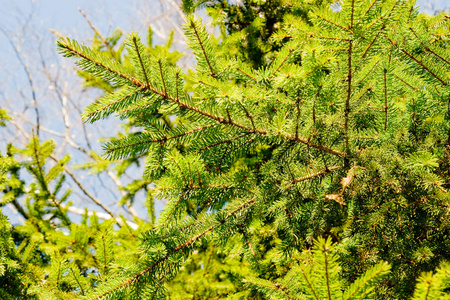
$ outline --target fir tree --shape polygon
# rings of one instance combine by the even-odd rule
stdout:
[[[246,1],[243,6],[229,6],[222,1],[183,1],[187,14],[185,32],[197,61],[196,70],[186,75],[174,64],[178,55],[152,47],[151,38],[145,46],[137,34],[130,34],[122,47],[118,31],[103,45],[98,39],[90,49],[64,37],[57,44],[64,56],[79,57],[80,74],[89,86],[101,87],[106,94],[86,109],[85,117],[90,123],[114,114],[128,121],[128,134],[105,143],[105,157],[83,166],[99,173],[111,164],[118,164],[119,172],[146,156],[144,178],[129,185],[122,203],[131,203],[137,190],[147,190],[150,210],[155,196],[170,201],[158,220],[134,229],[120,218],[102,222],[86,213],[80,225],[68,219],[70,190],[65,190],[63,170],[70,157],[51,162],[54,144],[33,138],[24,150],[9,147],[5,157],[0,157],[2,202],[17,206],[28,221],[12,230],[5,217],[0,217],[0,295],[5,298],[81,299],[164,299],[169,291],[170,298],[291,299],[410,299],[434,299],[448,297],[449,222],[450,90],[449,16],[443,14],[433,17],[419,15],[412,1],[354,0],[320,7],[308,6],[302,1]],[[214,6],[210,11],[217,25],[223,26],[221,42],[210,36],[200,20],[193,16],[194,7],[206,3]],[[20,177],[25,169],[34,180],[29,186]],[[24,209],[17,202],[19,196],[28,198]],[[258,41],[241,47],[239,40]],[[8,119],[0,110],[0,119]]]
[[[196,71],[190,78],[192,91],[184,91],[185,80],[181,70],[168,64],[164,56],[147,56],[139,36],[130,34],[126,44],[132,66],[126,67],[72,40],[62,38],[58,45],[65,56],[79,57],[78,65],[85,71],[119,88],[87,109],[86,120],[94,121],[114,113],[124,118],[132,117],[144,131],[105,144],[105,156],[115,159],[147,153],[145,176],[155,181],[154,196],[170,199],[154,230],[143,233],[140,261],[87,293],[87,299],[110,298],[164,298],[165,286],[195,247],[207,240],[223,246],[232,237],[240,240],[240,253],[260,278],[273,266],[284,263],[277,258],[282,253],[293,255],[305,247],[309,247],[317,236],[329,236],[340,243],[339,255],[345,277],[350,283],[376,263],[385,260],[391,264],[393,271],[377,291],[378,296],[404,298],[411,294],[414,280],[424,270],[432,269],[448,256],[448,174],[444,171],[448,165],[448,145],[450,141],[448,118],[449,88],[448,17],[442,14],[433,18],[420,17],[411,1],[346,1],[333,9],[327,5],[310,13],[310,22],[302,22],[293,14],[286,14],[281,29],[271,37],[280,47],[266,68],[255,69],[246,62],[220,51],[199,20],[191,15],[186,16],[186,35],[197,60]],[[281,241],[272,252],[260,253],[255,234],[263,226],[272,226]],[[241,158],[268,149],[263,160],[253,164],[241,164]],[[175,127],[166,127],[157,116],[162,114],[176,116]]]

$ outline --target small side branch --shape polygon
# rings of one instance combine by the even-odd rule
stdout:
[[[159,58],[158,62],[160,73],[161,79],[163,84],[164,94],[167,95],[167,90],[165,81],[163,73],[161,60]]]
[[[126,148],[133,147],[146,144],[157,143],[164,143],[169,140],[176,139],[193,133],[197,131],[199,131],[215,126],[220,125],[216,123],[212,124],[193,129],[170,137],[164,136],[161,138],[131,144],[118,147],[110,149],[107,150],[106,153],[110,153],[119,150]]]
[[[385,117],[384,128],[385,132],[387,130],[388,114],[387,91],[387,71],[385,68],[383,71],[384,90],[384,109]]]
[[[369,7],[362,16],[357,22],[358,25],[368,13],[372,8],[374,5],[378,0],[374,0]]]
[[[147,75],[147,71],[146,73],[145,67],[142,60],[138,45],[137,46],[137,41],[136,37],[133,37],[133,41],[137,55],[138,55],[139,60],[142,70],[142,71],[144,75],[147,86],[150,86],[149,81]]]
[[[323,251],[325,266],[326,284],[327,288],[328,298],[330,300],[332,299],[331,296],[330,280],[329,275],[328,264],[328,255],[326,251],[326,250]]]
[[[448,84],[442,79],[438,76],[431,70],[426,66],[419,60],[411,54],[405,50],[403,49],[400,50],[407,56],[413,60],[418,64],[425,70],[429,73],[435,78],[439,81],[440,81],[442,85],[447,86]],[[394,45],[396,46],[397,45],[396,42],[393,41],[387,37],[390,42]]]
[[[258,80],[253,76],[247,73],[241,69],[239,68],[237,68],[238,71],[248,77],[256,81]]]
[[[347,31],[349,31],[349,28],[346,27],[333,22],[319,15],[315,15],[319,18],[330,24],[331,24],[339,28],[343,29]]]
[[[253,128],[253,132],[256,132],[256,128],[253,120],[253,117],[241,102],[239,102],[239,103],[245,112],[248,119],[249,118],[250,120]]]
[[[390,15],[397,5],[399,1],[400,0],[397,0],[389,12],[385,12],[387,13],[381,15],[379,18],[374,21],[368,26],[367,25],[366,31],[367,31],[374,25],[383,19],[387,16]]]
[[[190,24],[192,29],[193,29],[200,46],[206,61],[210,71],[210,75],[213,77],[216,77],[216,74],[213,69],[209,59],[206,53],[204,46],[197,29],[195,22],[192,21]]]
[[[290,48],[288,53],[284,58],[282,62],[280,63],[276,69],[269,78],[269,79],[273,77],[279,70],[282,67],[289,57],[294,50],[295,49]]]
[[[342,168],[342,166],[334,166],[329,168],[323,169],[315,173],[305,176],[295,179],[291,181],[293,184],[297,183],[311,179],[324,175],[325,175],[335,170]],[[289,186],[285,189],[288,189],[292,186]]]
[[[349,42],[348,57],[348,74],[347,79],[348,83],[347,92],[347,96],[345,104],[344,119],[345,144],[346,152],[347,155],[351,155],[350,154],[349,140],[348,125],[350,110],[350,103],[352,88],[352,52],[353,42],[351,41]]]
[[[303,276],[305,280],[313,294],[315,299],[318,300],[319,300],[319,298],[306,273],[304,269],[300,266],[300,269]]]
[[[433,54],[441,60],[446,63],[450,65],[450,61],[449,61],[431,49],[426,45],[424,43],[420,38],[416,32],[415,32],[413,28],[410,28],[410,29],[413,33],[415,36],[419,41],[421,43],[425,50]]]

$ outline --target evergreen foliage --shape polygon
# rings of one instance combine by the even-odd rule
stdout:
[[[104,143],[104,158],[92,153],[96,161],[79,166],[98,174],[115,164],[118,176],[145,157],[144,177],[123,188],[127,192],[120,203],[131,205],[137,191],[146,190],[151,223],[140,222],[136,230],[120,218],[100,222],[96,214],[85,214],[79,225],[68,218],[70,190],[65,189],[63,172],[70,159],[53,160],[54,144],[33,138],[23,150],[9,146],[5,157],[0,157],[0,187],[3,192],[2,205],[13,204],[26,217],[26,224],[12,229],[8,221],[0,214],[0,296],[4,298],[75,299],[223,299],[449,299],[449,246],[450,88],[449,17],[444,14],[433,17],[420,15],[411,0],[350,0],[337,3],[284,0],[270,1],[245,1],[242,6],[229,5],[226,1],[182,1],[186,15],[185,34],[197,62],[194,71],[185,74],[175,63],[180,53],[169,51],[171,38],[164,47],[153,46],[149,29],[146,46],[136,33],[129,34],[122,45],[120,30],[105,40],[98,35],[90,48],[64,37],[57,42],[62,55],[79,58],[77,63],[87,86],[101,88],[106,94],[86,108],[84,116],[89,123],[115,115],[127,121],[126,133]],[[201,20],[192,13],[204,4],[222,32],[220,41],[209,34]],[[153,198],[167,199],[169,203],[156,221],[153,211]],[[34,179],[28,186],[22,178],[24,170]],[[16,199],[27,198],[24,209]],[[0,121],[9,119],[0,109]]]
[[[240,239],[240,254],[259,278],[280,263],[277,257],[282,253],[293,255],[304,247],[309,247],[318,236],[329,236],[340,243],[338,252],[344,278],[349,282],[358,282],[358,275],[387,260],[394,270],[376,292],[379,297],[405,298],[411,295],[415,280],[421,272],[434,268],[448,256],[448,175],[444,170],[448,163],[447,147],[450,142],[448,124],[449,83],[448,18],[442,14],[433,18],[420,17],[411,1],[355,1],[343,1],[332,9],[328,4],[309,12],[307,23],[294,14],[286,13],[278,31],[271,35],[271,41],[279,47],[268,64],[261,68],[220,50],[227,47],[215,43],[198,18],[187,15],[185,33],[197,61],[196,72],[189,79],[191,90],[185,90],[185,80],[181,70],[168,64],[163,56],[150,57],[144,54],[144,46],[136,34],[129,35],[126,48],[131,64],[128,69],[105,56],[69,39],[60,40],[58,46],[65,56],[82,58],[76,63],[84,70],[107,81],[119,89],[87,109],[88,120],[93,121],[115,112],[122,118],[132,117],[143,131],[105,144],[105,155],[112,160],[147,154],[145,177],[155,182],[154,196],[170,200],[154,230],[143,233],[140,262],[87,294],[87,298],[164,298],[165,286],[197,245],[208,241],[222,246],[230,238]],[[270,226],[282,242],[261,254],[254,229]],[[265,150],[264,158],[253,164],[242,163],[240,159]],[[164,126],[158,115],[175,115],[174,127]],[[190,2],[183,3],[188,12]],[[267,294],[260,289],[257,294]]]
[[[12,204],[26,220],[24,225],[15,225],[14,230],[6,218],[0,213],[1,260],[0,293],[3,299],[64,299],[73,299],[79,294],[96,285],[98,280],[111,273],[118,272],[123,264],[130,264],[137,259],[136,250],[138,243],[139,230],[132,229],[124,220],[111,220],[100,222],[95,213],[89,217],[87,209],[79,225],[71,221],[68,214],[71,204],[68,200],[72,191],[65,187],[64,167],[69,162],[69,157],[54,161],[54,144],[50,142],[40,143],[35,136],[25,149],[17,149],[9,145],[6,156],[0,156],[1,168],[0,188],[3,192],[2,205]],[[32,176],[33,180],[28,186],[22,177]],[[123,226],[118,230],[111,230],[116,222]],[[25,206],[21,205],[21,199],[25,200]],[[150,228],[143,224],[140,229]]]

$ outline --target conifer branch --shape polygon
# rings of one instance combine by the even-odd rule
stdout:
[[[158,291],[160,288],[164,279],[173,263],[172,263],[165,269],[164,273],[163,273],[158,281],[158,284],[156,289],[153,294],[151,300],[155,299],[156,295],[157,295]],[[138,298],[139,300],[139,297]]]
[[[198,80],[198,82],[204,85],[211,87],[215,89],[220,90],[219,87],[217,87],[209,83],[207,83],[202,80]]]
[[[288,209],[289,208],[285,207],[285,212],[288,218],[289,226],[290,226],[290,230],[292,235],[295,236],[293,228],[292,219],[292,215]],[[292,176],[292,173],[291,174]]]
[[[305,78],[312,73],[317,70],[330,61],[330,59],[328,59],[326,60],[306,73],[301,77],[304,78]]]
[[[209,145],[202,148],[197,151],[200,152],[201,152],[208,149],[222,144],[231,142],[238,139],[242,138],[250,134],[250,132],[247,132],[243,134],[230,139],[226,139]]]
[[[437,53],[427,46],[426,48],[425,46],[425,50],[433,54],[439,58],[441,60],[446,63],[450,65],[450,61],[446,59]]]
[[[107,269],[107,264],[106,249],[105,236],[102,234],[101,238],[103,250],[103,256],[104,260],[103,264],[104,272],[106,275]]]
[[[205,230],[190,239],[184,243],[181,244],[168,253],[168,254],[152,263],[149,267],[141,271],[132,277],[129,278],[121,284],[92,298],[92,300],[96,299],[100,299],[112,293],[133,283],[137,280],[142,276],[151,271],[164,262],[169,259],[170,256],[191,245],[203,236],[217,227],[214,225],[209,227]],[[248,205],[253,206],[255,203],[256,196],[244,202],[235,209],[228,213],[224,218],[226,219],[232,216],[238,212],[243,208]]]
[[[113,148],[109,148],[106,152],[106,153],[110,153],[127,148],[131,148],[137,146],[148,144],[157,143],[164,143],[170,140],[179,138],[193,133],[199,131],[216,126],[221,125],[217,123],[213,123],[215,124],[211,124],[200,127],[181,133],[177,135],[167,137],[165,134],[162,138],[160,138],[134,143]]]
[[[245,145],[249,143],[252,143],[255,139],[256,138],[252,138],[240,144],[233,149],[228,153],[226,149],[226,152],[225,150],[220,161],[219,162],[218,166],[217,166],[216,170],[220,170],[222,164],[227,154],[229,155],[233,152],[237,151],[238,150]]]
[[[442,85],[447,86],[447,83],[442,79],[438,76],[426,66],[424,64],[411,54],[405,50],[403,49],[400,50],[410,58],[412,59],[417,63],[425,70],[428,72],[434,77],[442,83]],[[393,42],[392,40],[391,42]],[[394,44],[395,46],[395,43]]]
[[[134,91],[130,93],[108,104],[97,109],[96,110],[85,115],[86,118],[89,119],[92,117],[93,117],[100,112],[101,112],[122,101],[137,93],[139,91]],[[125,112],[131,110],[132,109],[125,109],[127,110],[119,111],[117,112],[119,113]]]
[[[350,31],[348,27],[341,25],[340,25],[329,20],[321,16],[316,14],[315,16],[316,16],[321,19],[328,23],[333,25],[339,28],[343,29],[347,31]]]
[[[160,227],[162,227],[168,222],[170,218],[174,213],[177,207],[181,201],[191,190],[192,189],[187,189],[184,193],[179,196],[176,202],[171,210],[165,219],[165,220],[161,225]]]
[[[292,181],[293,184],[308,180],[313,178],[328,174],[329,172],[342,168],[342,166],[334,166],[329,168],[323,169],[315,173],[305,176],[299,178]],[[292,186],[289,186],[285,189],[288,189]]]
[[[140,87],[144,87],[156,94],[162,97],[170,100],[178,104],[181,108],[185,108],[200,114],[201,115],[215,120],[220,123],[227,124],[234,126],[249,132],[254,132],[253,129],[247,127],[241,124],[231,120],[227,120],[220,116],[215,115],[199,109],[182,101],[178,98],[171,97],[165,93],[154,88],[149,85],[144,85],[134,78],[128,75],[123,74],[116,70],[114,70],[105,65],[90,58],[73,48],[68,45],[61,43],[60,46],[66,49],[80,57],[92,62],[101,67],[129,81],[134,85]],[[321,150],[333,155],[342,157],[346,155],[341,152],[335,150],[322,145],[312,144],[308,140],[287,134],[280,134],[280,136],[287,139],[296,141],[317,149]],[[255,133],[262,135],[267,135],[269,131],[257,128]]]
[[[384,25],[378,32],[374,38],[368,46],[364,52],[360,59],[360,63],[362,60],[368,52],[373,45],[380,34],[383,30],[384,29]]]
[[[352,289],[353,291],[345,299],[345,300],[349,300],[358,292],[367,285],[370,284],[368,283],[378,277],[385,272],[385,268],[381,267],[380,267],[368,277],[364,278],[365,280],[359,282],[358,286]],[[361,299],[363,299],[363,296],[365,295],[361,295]]]
[[[239,100],[238,104],[239,103],[245,112],[248,119],[249,118],[250,120],[253,128],[253,132],[257,131],[256,130],[255,123],[254,125],[253,117],[241,102]]]
[[[357,86],[359,85],[367,78],[369,74],[373,71],[380,61],[377,61],[372,67],[366,75],[360,80],[359,81],[356,85]]]
[[[136,36],[133,36],[133,41],[137,55],[138,55],[139,62],[143,73],[144,75],[147,86],[150,86],[149,82],[143,61],[142,62],[141,54],[139,50],[139,48],[137,44],[137,40]]]
[[[284,64],[287,60],[291,54],[294,50],[295,49],[290,48],[287,55],[284,58],[272,74],[269,78],[269,80],[273,77]]]
[[[365,30],[368,30],[374,25],[383,19],[387,16],[390,15],[395,8],[399,2],[401,0],[397,0],[394,4],[390,11],[383,14],[369,25]]]
[[[350,103],[352,88],[352,53],[353,41],[349,41],[348,58],[348,74],[347,79],[348,83],[347,92],[347,96],[345,104],[344,119],[345,144],[346,151],[346,155],[349,156],[350,155],[349,138],[348,125],[350,110]]]
[[[254,132],[261,135],[266,135],[270,132],[263,129],[256,128],[256,131],[254,131],[250,128],[231,120],[227,120],[220,116],[218,116],[205,112],[187,104],[179,100],[177,101],[173,97],[168,97],[169,99],[174,101],[180,105],[180,106],[196,112],[202,115],[212,119],[216,120],[221,123],[231,125],[239,128],[244,130],[248,132]],[[292,135],[288,134],[280,134],[281,137],[299,142],[309,146],[326,152],[332,154],[336,156],[345,156],[345,154],[336,150],[327,147],[322,145],[310,143],[307,139],[296,137]]]
[[[443,57],[432,50],[429,46],[425,45],[425,44],[412,27],[410,27],[410,29],[413,33],[415,36],[419,41],[421,43],[425,50],[433,54],[441,60],[446,63],[450,65],[450,61],[449,61]]]
[[[372,8],[374,5],[378,0],[374,0],[368,8],[357,22],[356,24],[359,24],[369,12]]]
[[[404,80],[399,76],[394,73],[393,75],[399,80],[406,85],[412,89],[417,92],[419,92],[419,89],[413,86]]]
[[[385,117],[384,124],[384,128],[385,132],[387,129],[388,115],[388,111],[387,94],[387,71],[385,68],[383,71],[384,90],[384,107]]]
[[[59,282],[61,274],[61,260],[58,261],[58,266],[57,273],[56,282],[55,282],[58,289],[59,283]]]
[[[300,265],[299,267],[304,278],[313,294],[315,299],[318,300],[319,300],[319,298],[316,292],[307,276],[305,271],[304,270]]]
[[[80,284],[79,280],[76,275],[72,267],[69,267],[70,271],[71,269],[72,274],[76,281],[80,289],[81,294],[84,296],[84,290],[81,284]]]
[[[258,270],[260,270],[260,267],[259,262],[256,256],[255,250],[254,250],[252,245],[245,231],[246,230],[242,230],[242,233],[251,252],[256,263]]]
[[[237,68],[238,71],[250,78],[256,81],[258,80],[253,76],[249,74],[248,74],[241,69],[239,68]]]
[[[401,51],[418,64],[425,70],[442,83],[442,85],[447,86],[447,83],[442,79],[438,76],[425,65],[419,60],[411,54],[404,49],[401,49]],[[397,43],[386,36],[387,39],[395,46],[397,46]]]
[[[203,184],[197,186],[195,185],[190,185],[189,183],[189,190],[195,190],[208,188],[215,189],[225,189],[225,190],[229,189],[234,186],[236,185],[234,184],[205,184],[201,183]],[[163,191],[165,190],[178,189],[180,188],[176,186],[167,186],[165,187],[157,187],[154,189]]]
[[[326,279],[326,283],[328,296],[328,299],[331,300],[331,291],[330,284],[329,273],[328,269],[329,265],[328,261],[327,252],[328,249],[324,249],[322,252],[324,256],[324,263]]]
[[[350,24],[349,28],[352,29],[353,27],[354,11],[355,5],[354,1],[356,0],[352,0],[351,7],[351,15]]]
[[[161,60],[159,58],[158,62],[160,73],[161,79],[163,84],[164,94],[167,95],[167,90],[165,81],[162,68]]]
[[[86,55],[82,52],[73,47],[70,46],[70,40],[67,38],[62,39],[63,42],[60,41],[58,45],[60,47],[67,50],[73,54],[81,58],[93,63],[99,67],[104,69],[111,73],[115,74],[120,77],[128,81],[134,85],[140,87],[144,87],[146,86],[139,82],[139,80],[129,75],[124,74],[117,70],[115,70],[101,62],[97,61],[94,59]]]
[[[214,71],[207,55],[202,41],[199,35],[196,25],[194,21],[191,21],[190,24],[191,27],[194,31],[196,37],[203,53],[204,57],[206,61],[210,71],[210,75],[213,77],[216,77],[216,75]]]

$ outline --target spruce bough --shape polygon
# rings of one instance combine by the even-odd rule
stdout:
[[[105,144],[105,155],[113,160],[148,153],[144,176],[155,183],[154,196],[170,200],[153,229],[143,233],[139,262],[108,275],[99,285],[85,293],[85,299],[164,299],[167,285],[193,250],[207,242],[225,248],[230,239],[240,246],[236,253],[252,268],[253,275],[244,280],[255,297],[320,299],[310,281],[301,279],[303,260],[302,249],[311,247],[318,240],[314,257],[321,257],[320,248],[338,241],[335,249],[341,269],[332,267],[333,262],[325,260],[321,262],[332,273],[320,274],[320,294],[329,299],[343,291],[347,299],[371,296],[377,283],[376,297],[404,299],[412,295],[415,280],[424,271],[434,270],[441,262],[449,258],[449,211],[450,91],[449,18],[445,13],[432,18],[421,17],[411,1],[344,1],[334,10],[327,5],[309,13],[309,23],[300,20],[294,15],[286,14],[279,30],[272,35],[272,41],[280,46],[267,66],[257,69],[224,51],[227,40],[217,46],[199,19],[187,14],[185,33],[197,61],[195,73],[188,77],[178,68],[169,65],[163,56],[148,57],[138,35],[130,33],[126,44],[132,67],[126,67],[72,40],[60,39],[57,46],[65,56],[81,58],[77,62],[81,69],[110,83],[116,89],[86,108],[85,119],[91,122],[116,114],[123,118],[132,118],[143,131]],[[278,243],[261,245],[260,233],[269,230]],[[176,115],[175,126],[169,126],[161,121],[160,115]],[[339,271],[349,289],[339,288],[336,275]],[[297,1],[285,1],[293,12]],[[388,268],[387,261],[393,270],[382,280]],[[363,280],[374,275],[377,280]],[[291,283],[295,288],[285,289]]]

